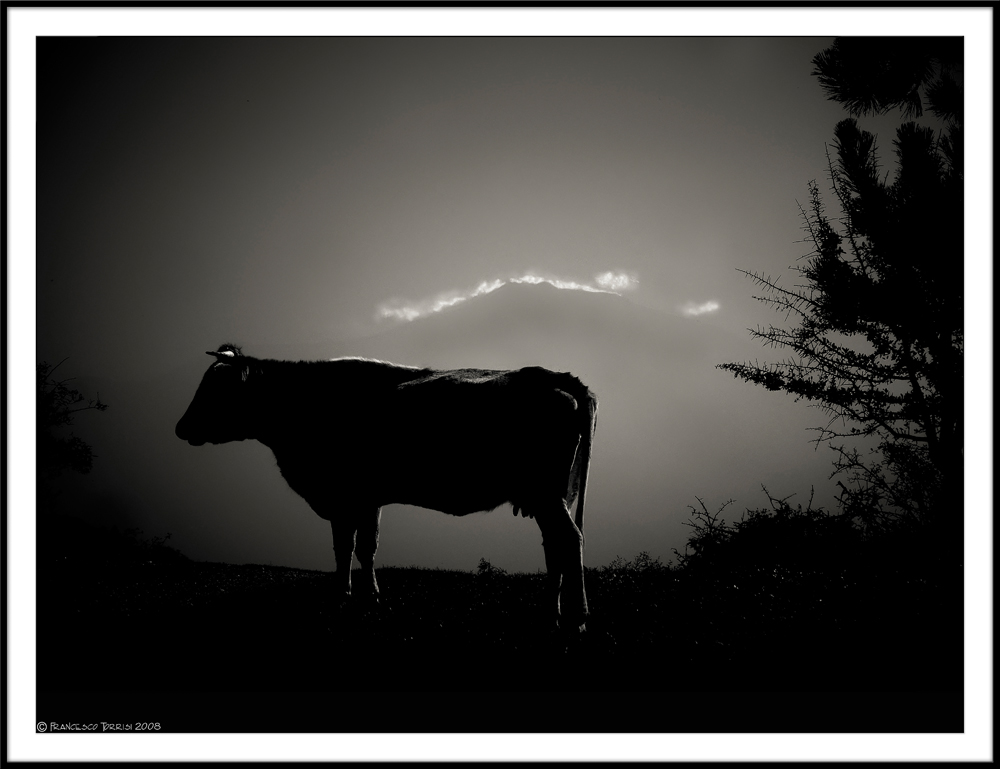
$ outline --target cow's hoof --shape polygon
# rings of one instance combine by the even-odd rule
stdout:
[[[352,597],[350,593],[346,593],[336,597],[333,601],[333,607],[336,612],[345,612],[352,604]]]
[[[563,621],[560,628],[559,635],[563,651],[568,654],[574,654],[580,651],[584,646],[587,638],[585,622],[574,621],[570,622]]]
[[[559,629],[565,636],[570,637],[583,636],[586,632],[586,625],[585,620],[575,619],[569,619],[562,617],[559,621]]]

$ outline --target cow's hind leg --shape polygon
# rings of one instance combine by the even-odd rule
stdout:
[[[583,632],[588,611],[584,585],[583,556],[583,536],[573,521],[564,502],[560,500],[556,503],[534,507],[534,516],[541,530],[548,574],[548,589],[554,596],[552,600],[562,628],[569,633]]]
[[[359,586],[359,592],[367,599],[374,603],[378,602],[379,591],[374,570],[374,560],[378,545],[381,508],[375,508],[374,511],[364,511],[359,516],[355,551],[362,569],[361,582]]]
[[[339,607],[343,607],[351,596],[351,569],[354,552],[357,527],[354,516],[348,515],[341,515],[331,518],[331,524],[336,565],[334,596],[335,602]]]

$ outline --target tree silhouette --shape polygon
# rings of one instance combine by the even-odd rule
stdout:
[[[36,406],[37,428],[37,472],[41,502],[44,482],[52,480],[66,469],[85,474],[91,471],[95,456],[91,446],[74,434],[62,436],[57,433],[58,429],[72,424],[76,413],[87,410],[104,411],[109,407],[99,399],[87,399],[78,391],[67,386],[70,379],[56,380],[51,376],[63,361],[53,366],[43,361],[36,365],[37,402]]]
[[[920,89],[924,86],[930,110],[943,119],[961,121],[962,107],[961,69],[963,61],[963,38],[866,37],[862,38],[837,38],[831,47],[813,57],[814,73],[830,99],[842,103],[851,115],[880,114],[899,108],[905,118],[920,117],[923,113]]]
[[[935,115],[952,122],[939,134],[912,121],[899,126],[894,143],[897,163],[892,180],[880,167],[875,137],[850,118],[837,123],[828,176],[842,216],[832,220],[827,214],[816,182],[809,183],[809,207],[800,207],[810,252],[795,270],[804,281],[790,289],[756,272],[745,272],[766,294],[758,298],[784,315],[793,327],[759,327],[750,334],[771,347],[789,349],[793,356],[777,364],[728,363],[719,366],[739,378],[813,402],[831,417],[821,428],[816,442],[828,442],[835,450],[834,474],[845,474],[838,501],[845,512],[874,527],[901,516],[922,521],[940,520],[948,506],[961,517],[963,450],[963,179],[961,149],[961,108],[953,41],[901,40],[889,45],[876,38],[840,40],[814,58],[818,78],[829,95],[857,114],[900,107],[905,115],[921,114],[921,86]],[[873,435],[878,448],[865,453],[843,440]]]

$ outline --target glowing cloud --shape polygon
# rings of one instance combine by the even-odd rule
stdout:
[[[497,279],[493,281],[483,281],[469,296],[476,296],[489,293],[499,288],[504,285],[504,281]]]
[[[519,278],[511,278],[510,283],[523,283],[534,284],[547,283],[557,288],[562,289],[579,290],[591,292],[612,293],[584,284],[580,284],[575,282],[544,278],[531,275],[526,275]]]
[[[632,277],[623,273],[617,274],[609,272],[596,276],[596,283],[604,289],[616,292],[634,288],[637,281]]]
[[[605,272],[595,277],[595,285],[544,277],[528,274],[506,280],[498,279],[482,282],[473,290],[466,292],[449,292],[441,294],[434,298],[415,303],[411,303],[400,300],[385,303],[378,308],[378,318],[408,321],[431,314],[465,301],[470,298],[491,293],[507,283],[521,283],[534,284],[547,283],[556,288],[589,292],[618,294],[622,291],[634,289],[638,281],[632,276],[622,273]]]
[[[680,309],[686,316],[695,316],[711,312],[718,310],[720,306],[718,302],[711,300],[697,306],[693,302],[685,305]]]
[[[379,307],[379,318],[394,318],[398,320],[410,321],[423,314],[415,308],[411,307],[406,307],[396,308],[385,306]]]

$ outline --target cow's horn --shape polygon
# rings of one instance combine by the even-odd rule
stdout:
[[[219,360],[221,360],[224,358],[230,359],[235,357],[235,353],[232,351],[226,350],[228,351],[204,351],[208,354],[214,356]]]

